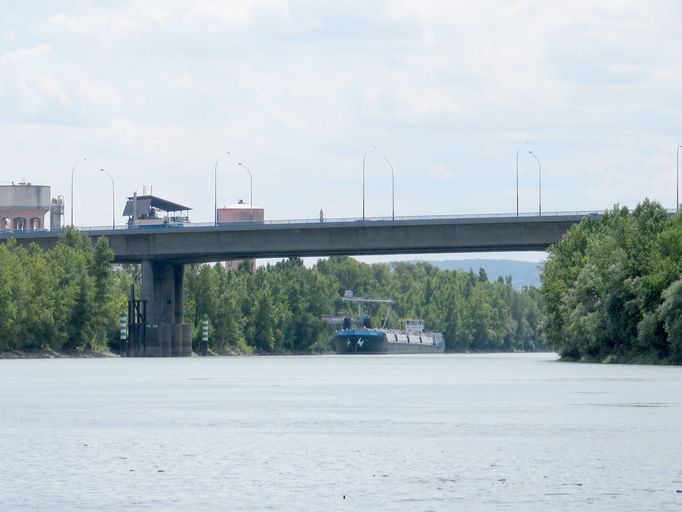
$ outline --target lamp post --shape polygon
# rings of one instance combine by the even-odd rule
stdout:
[[[228,151],[219,156],[215,163],[214,170],[214,225],[217,225],[218,220],[217,207],[217,170],[218,164],[220,160],[223,156],[229,155],[231,153]]]
[[[384,158],[385,161],[389,166],[391,170],[392,182],[392,220],[395,220],[394,195],[394,169],[390,161],[389,162],[387,158]]]
[[[252,175],[251,171],[247,166],[240,162],[237,164],[242,167],[248,172],[250,180],[250,219],[252,222],[253,218],[253,199],[252,194],[253,186]]]
[[[677,148],[677,155],[676,176],[676,213],[679,214],[679,163],[680,147],[682,147],[682,144],[678,143]]]
[[[111,174],[104,170],[105,169],[100,168],[99,170],[103,173],[107,175],[111,181],[112,187],[112,229],[115,230],[115,189],[114,180]]]
[[[73,167],[72,166],[71,181],[71,208],[70,206],[71,227],[75,226],[74,225],[73,216],[74,191],[74,188],[73,183],[74,173],[77,166],[84,161],[88,160],[85,156],[84,158],[75,163]]]
[[[519,153],[522,146],[529,143],[529,140],[527,140],[517,148],[516,157],[516,216],[519,217]]]
[[[365,168],[366,158],[372,150],[377,149],[377,147],[375,144],[370,150],[365,153],[363,157],[362,172],[362,220],[365,221]]]
[[[531,154],[536,160],[538,164],[539,172],[539,215],[540,217],[542,212],[541,205],[541,195],[542,187],[541,170],[541,166],[539,158],[531,151],[533,150],[529,150],[529,154]]]

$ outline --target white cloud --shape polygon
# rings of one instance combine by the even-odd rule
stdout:
[[[116,86],[107,82],[96,80],[85,80],[78,84],[76,90],[76,97],[80,100],[82,114],[84,118],[100,118],[105,117],[108,113],[117,111],[121,105],[122,101],[121,96]]]
[[[8,62],[13,62],[46,57],[53,54],[53,50],[51,46],[46,44],[42,44],[30,49],[18,49],[14,51],[3,54],[0,58],[1,61]]]

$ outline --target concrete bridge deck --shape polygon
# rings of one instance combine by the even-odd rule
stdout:
[[[586,217],[598,217],[600,212],[569,212],[538,215],[489,215],[379,218],[356,219],[302,220],[208,224],[192,224],[181,227],[103,228],[79,228],[92,237],[107,236],[117,263],[129,263],[147,261],[160,261],[177,264],[228,260],[232,259],[305,256],[486,252],[499,251],[540,251],[557,242],[570,227]],[[16,238],[21,244],[36,243],[43,249],[54,248],[62,231],[43,231],[0,232],[0,239]]]

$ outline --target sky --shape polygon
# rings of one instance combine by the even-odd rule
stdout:
[[[219,207],[249,200],[249,178],[239,161],[252,171],[254,204],[265,209],[266,219],[317,218],[322,208],[327,219],[362,216],[362,173],[365,159],[365,205],[368,218],[392,215],[391,163],[394,170],[395,216],[507,213],[516,211],[516,157],[519,153],[519,211],[539,210],[539,165],[528,150],[537,155],[542,169],[542,212],[603,210],[617,204],[632,206],[647,197],[675,208],[676,150],[682,138],[682,3],[672,0],[529,1],[513,0],[326,1],[322,0],[198,1],[161,0],[119,1],[0,0],[0,122],[2,183],[24,180],[52,187],[53,196],[64,195],[67,217],[73,204],[75,225],[103,226],[111,222],[112,184],[99,168],[113,176],[118,224],[126,197],[151,186],[155,195],[192,207],[191,221],[211,222],[215,193]],[[80,161],[74,173],[74,201],[70,194],[72,168]]]

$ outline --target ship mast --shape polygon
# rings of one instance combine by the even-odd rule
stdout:
[[[388,304],[389,306],[381,328],[385,328],[391,310],[391,306],[395,303],[393,300],[385,299],[374,299],[362,297],[354,297],[352,290],[346,290],[342,299],[343,301],[347,302],[351,302],[358,303],[359,311],[359,316],[362,317],[363,313],[362,308],[363,304],[375,304],[373,303],[382,304]]]

